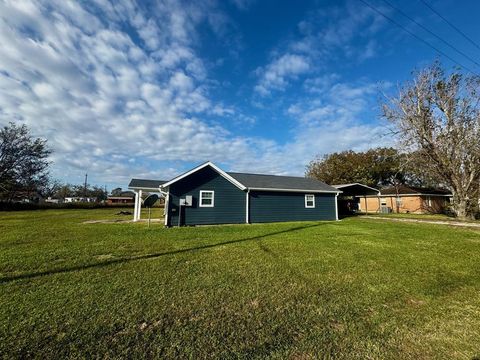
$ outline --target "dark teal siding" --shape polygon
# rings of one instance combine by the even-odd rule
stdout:
[[[193,207],[182,207],[182,225],[212,224],[245,223],[246,205],[246,192],[241,190],[209,167],[207,167],[171,185],[169,191],[170,195],[169,202],[169,225],[174,226],[178,225],[179,198],[183,198],[187,195],[192,195],[193,199]],[[215,192],[214,197],[214,207],[199,207],[199,198],[200,190],[212,190]]]
[[[316,220],[336,220],[335,202],[336,200],[335,194],[329,194],[323,193],[319,194],[315,194],[315,208],[305,208],[305,193],[293,192],[282,192],[250,191],[250,222],[254,223],[259,222],[301,221]]]

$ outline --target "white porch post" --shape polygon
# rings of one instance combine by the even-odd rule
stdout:
[[[142,190],[139,190],[138,195],[138,199],[137,216],[137,221],[141,219],[141,213],[142,197]]]
[[[337,222],[339,220],[338,211],[338,195],[340,194],[336,193],[335,198],[335,213]]]
[[[168,220],[169,222],[168,215],[169,206],[170,196],[168,192],[165,199],[164,208],[164,225],[167,226],[168,226]]]
[[[248,225],[249,221],[249,194],[250,190],[248,189],[246,193],[246,217],[245,221]]]
[[[139,196],[138,191],[135,191],[135,195],[134,210],[134,215],[133,213],[134,217],[133,220],[136,221],[138,220],[137,216],[138,212],[138,202]]]

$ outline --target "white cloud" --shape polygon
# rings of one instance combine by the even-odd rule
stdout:
[[[347,1],[345,6],[323,7],[319,10],[312,11],[307,17],[298,23],[298,34],[291,40],[274,51],[277,55],[266,65],[257,69],[256,73],[258,80],[253,90],[262,95],[268,95],[274,90],[284,90],[290,82],[297,80],[303,75],[307,74],[311,75],[324,70],[328,63],[334,61],[337,66],[339,62],[345,62],[345,59],[354,60],[353,63],[364,61],[375,56],[378,50],[378,44],[369,38],[380,30],[384,23],[384,19],[370,9],[355,1]]]
[[[304,165],[316,154],[341,147],[364,146],[375,129],[354,120],[368,104],[364,97],[372,95],[367,84],[358,87],[338,83],[336,76],[304,83],[313,93],[321,88],[334,89],[346,103],[339,100],[327,105],[329,99],[297,103],[290,111],[296,126],[292,132],[291,140],[284,145],[267,138],[239,136],[229,133],[226,124],[207,121],[210,116],[218,116],[244,128],[256,124],[259,119],[244,114],[231,104],[215,102],[209,94],[210,76],[207,65],[197,52],[197,27],[207,23],[215,31],[224,31],[222,17],[208,18],[210,1],[183,6],[177,1],[158,1],[152,10],[126,0],[115,1],[97,0],[90,3],[67,1],[25,1],[0,2],[0,126],[12,120],[26,123],[36,136],[46,137],[53,148],[54,175],[73,181],[81,179],[86,170],[98,182],[125,184],[131,176],[169,178],[193,162],[211,160],[238,170],[302,174]],[[269,65],[258,70],[259,79],[257,92],[263,93],[287,87],[289,82],[312,70],[312,56],[292,51],[276,57]]]
[[[257,69],[256,73],[261,76],[259,82],[255,87],[256,91],[263,95],[269,94],[271,89],[283,89],[286,87],[288,79],[295,78],[299,75],[307,72],[310,68],[309,60],[307,57],[299,55],[287,53],[276,59],[264,68]]]

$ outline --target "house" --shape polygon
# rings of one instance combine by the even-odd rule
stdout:
[[[360,211],[367,212],[386,213],[390,212],[401,213],[415,213],[419,214],[432,213],[443,213],[450,203],[453,194],[447,190],[406,186],[402,186],[396,187],[390,187],[381,190],[379,195],[375,196],[370,195],[360,199]]]
[[[106,200],[106,203],[110,205],[116,204],[120,204],[133,205],[135,202],[135,193],[131,191],[123,191],[119,193],[114,195],[108,196]]]
[[[159,184],[159,191],[166,197],[165,214],[165,226],[212,224],[259,223],[265,222],[333,220],[338,220],[337,196],[342,191],[317,180],[300,177],[255,174],[231,172],[226,172],[210,162],[206,162],[183,174],[169,181]],[[138,179],[134,179],[129,186],[133,190],[135,184],[137,191],[145,190],[147,185],[153,186],[157,183],[144,183],[143,188]],[[136,203],[135,214],[139,214],[140,203]],[[134,216],[134,220],[140,219]]]

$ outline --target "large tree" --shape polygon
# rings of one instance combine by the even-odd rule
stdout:
[[[388,99],[383,106],[383,116],[394,124],[401,141],[403,149],[409,150],[414,154],[416,163],[440,183],[452,191],[453,197],[453,208],[459,218],[471,217],[475,208],[478,204],[480,175],[480,77],[475,75],[466,75],[456,70],[447,74],[438,62],[425,69],[414,74],[414,80],[406,83],[395,98]]]
[[[362,152],[356,152],[352,150],[328,154],[314,160],[307,166],[306,177],[312,177],[330,184],[361,183],[369,186],[378,187],[390,185],[402,184],[408,182],[419,182],[416,178],[406,170],[407,157],[393,148],[377,148]]]
[[[16,124],[11,123],[0,129],[0,199],[10,201],[14,198],[16,194],[23,192],[33,192],[48,183],[48,168],[49,164],[48,160],[51,150],[47,147],[46,140],[38,138],[34,138],[30,133],[26,125],[17,126]]]

